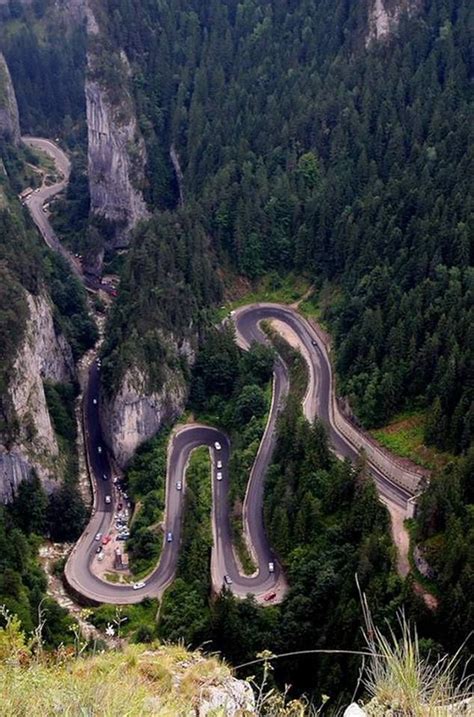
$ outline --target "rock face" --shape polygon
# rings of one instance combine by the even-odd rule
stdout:
[[[238,717],[241,715],[257,715],[255,700],[255,696],[249,683],[232,677],[228,677],[219,685],[206,687],[203,691],[197,713],[201,717],[210,717],[217,714],[224,714],[228,717]]]
[[[2,136],[15,145],[18,145],[20,141],[20,133],[19,116],[17,103],[10,74],[4,56],[0,52],[0,136]]]
[[[17,354],[8,390],[19,428],[15,444],[7,449],[0,445],[0,501],[7,502],[11,500],[20,481],[28,478],[33,467],[47,487],[54,478],[54,460],[58,455],[58,446],[46,403],[43,381],[63,382],[70,381],[74,376],[74,363],[71,349],[64,337],[55,331],[51,305],[45,295],[34,296],[27,294],[29,314],[24,340]]]
[[[407,13],[411,14],[419,6],[419,0],[370,0],[369,15],[369,27],[366,39],[366,46],[375,41],[379,41],[388,38],[397,28],[402,14]]]
[[[91,48],[88,55],[89,70],[85,88],[87,111],[88,141],[88,167],[92,214],[105,219],[112,223],[114,230],[110,248],[122,248],[128,246],[131,231],[138,221],[149,216],[142,192],[144,181],[144,168],[147,160],[145,145],[138,127],[134,102],[128,87],[130,75],[128,60],[123,52],[114,59],[116,74],[115,86],[108,86],[101,72],[101,56],[100,29],[89,6],[87,20]]]
[[[147,389],[147,382],[145,374],[137,369],[130,369],[125,375],[120,389],[111,400],[102,403],[101,412],[104,436],[118,464],[122,467],[126,465],[139,445],[155,435],[164,423],[175,420],[183,410],[186,401],[187,391],[185,383],[174,376],[170,376],[160,391],[150,393]]]

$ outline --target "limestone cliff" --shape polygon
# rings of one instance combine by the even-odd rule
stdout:
[[[401,17],[403,13],[411,14],[420,5],[419,0],[369,0],[369,22],[368,31],[366,37],[366,46],[375,41],[380,41],[387,38],[396,31]]]
[[[118,392],[110,399],[104,401],[101,407],[101,413],[104,433],[107,443],[119,465],[124,467],[141,444],[155,435],[162,425],[177,418],[184,408],[187,395],[186,383],[170,372],[161,390],[149,391],[147,377],[143,372],[136,368],[127,371]]]
[[[148,216],[142,190],[145,180],[144,168],[147,160],[145,145],[138,126],[134,101],[129,87],[131,75],[129,64],[124,51],[118,53],[108,46],[92,9],[87,5],[87,24],[89,37],[88,68],[85,91],[86,95],[88,138],[88,167],[92,215],[107,219],[113,228],[111,248],[128,247],[131,231],[138,221]]]
[[[75,370],[71,348],[63,336],[56,332],[51,304],[45,295],[34,296],[27,293],[29,316],[23,340],[16,355],[8,388],[9,395],[17,426],[16,438],[13,445],[4,446],[0,445],[0,501],[7,502],[11,499],[19,483],[30,476],[33,467],[46,485],[54,478],[54,460],[58,455],[58,446],[46,403],[43,381],[63,382],[72,380]]]
[[[0,52],[0,135],[17,146],[20,141],[20,131],[18,107],[9,71],[4,56]]]

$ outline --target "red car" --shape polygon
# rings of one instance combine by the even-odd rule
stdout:
[[[107,545],[110,541],[111,540],[111,536],[109,535],[107,535],[102,538],[102,545]]]
[[[264,596],[264,601],[271,601],[276,598],[276,593],[274,592],[270,592]]]

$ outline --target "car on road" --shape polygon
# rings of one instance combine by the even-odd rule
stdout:
[[[216,441],[214,444],[214,448],[218,451],[222,448],[220,443]]]
[[[98,554],[100,554],[101,553],[103,549],[102,546],[98,545],[95,552]]]
[[[110,495],[106,495],[105,498],[105,502],[106,504],[110,504],[111,502],[111,497]]]
[[[95,406],[98,402],[96,398],[93,398],[93,403]]]
[[[182,483],[181,481],[177,481],[176,484],[176,490],[181,491],[182,489]]]
[[[97,541],[100,541],[102,538],[102,533],[100,532],[98,532],[95,537],[96,542]]]
[[[268,569],[270,573],[274,573],[275,569],[275,566],[273,561],[270,561],[268,564]]]
[[[173,541],[173,533],[171,532],[167,532],[167,538],[166,538],[168,543]]]
[[[217,471],[216,477],[218,481],[221,481],[223,477],[223,475],[221,471]]]
[[[102,448],[103,447],[99,446],[97,448],[98,453],[101,454],[102,452]]]
[[[224,577],[224,581],[227,585],[231,585],[233,581],[229,575],[225,574]]]
[[[274,592],[270,592],[264,596],[264,601],[268,602],[274,600],[276,596],[276,593]]]
[[[218,469],[222,469],[223,466],[222,461],[223,460],[218,460],[217,463],[217,467]]]
[[[317,346],[317,341],[314,339],[312,339],[311,342],[313,346]]]
[[[108,544],[111,540],[111,536],[109,535],[107,535],[102,538],[102,545],[104,546]]]
[[[108,478],[107,474],[103,474],[104,475],[102,477],[105,482],[106,480],[107,482]]]
[[[143,581],[141,581],[133,584],[133,589],[136,590],[144,588],[146,585],[147,584]]]

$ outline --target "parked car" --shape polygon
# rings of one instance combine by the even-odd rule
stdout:
[[[98,554],[100,554],[101,553],[103,549],[102,546],[98,545],[95,552]]]
[[[100,532],[98,532],[95,537],[96,542],[97,541],[100,541],[102,538],[102,533]]]
[[[270,592],[264,596],[264,601],[271,601],[276,598],[276,593],[274,592]]]
[[[219,451],[220,449],[221,451],[221,445],[220,443],[216,441],[214,444],[215,449]]]
[[[102,561],[104,559],[105,555],[102,551],[97,557],[98,561]]]
[[[107,545],[111,540],[111,536],[109,535],[107,535],[102,538],[102,545]]]

